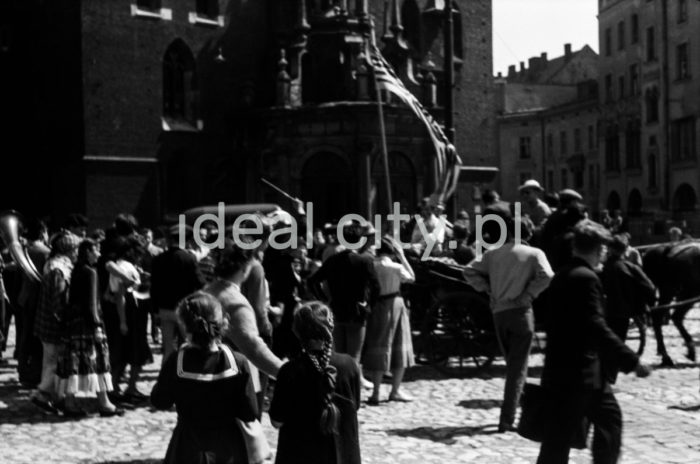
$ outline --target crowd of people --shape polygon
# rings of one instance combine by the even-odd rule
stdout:
[[[403,226],[400,236],[406,247],[387,232],[378,244],[369,239],[364,246],[353,246],[376,233],[368,223],[353,221],[341,226],[346,247],[336,238],[336,224],[313,231],[313,243],[283,250],[267,246],[271,232],[287,225],[283,219],[261,216],[265,236],[258,246],[245,246],[227,239],[223,248],[201,247],[194,238],[196,232],[204,243],[215,243],[214,229],[184,230],[174,225],[157,236],[129,215],[119,215],[110,229],[87,234],[88,220],[77,214],[51,236],[42,221],[26,221],[22,239],[29,258],[42,275],[41,283],[7,265],[4,285],[15,317],[19,379],[34,389],[30,400],[47,412],[78,418],[87,415],[75,400],[76,394],[96,396],[100,416],[124,415],[123,404],[149,401],[158,409],[176,408],[179,417],[166,456],[167,463],[192,463],[206,455],[222,457],[221,462],[262,462],[271,454],[259,422],[267,396],[271,394],[269,416],[279,431],[277,463],[360,463],[357,413],[364,388],[370,392],[365,404],[378,407],[385,401],[414,401],[401,385],[405,371],[415,364],[408,307],[402,298],[402,285],[417,278],[410,257],[433,245],[431,255],[448,257],[464,266],[465,279],[475,289],[489,294],[494,323],[507,368],[498,432],[516,431],[517,410],[527,373],[538,305],[542,311],[547,340],[542,386],[552,392],[539,463],[565,463],[580,424],[594,424],[593,461],[615,463],[621,446],[622,415],[610,387],[620,370],[646,376],[650,371],[624,343],[630,318],[643,313],[654,298],[655,287],[642,271],[639,255],[633,252],[617,214],[599,224],[588,219],[581,195],[569,188],[544,202],[539,182],[530,179],[519,188],[523,219],[515,222],[513,206],[490,190],[483,195],[483,213],[499,216],[507,226],[504,245],[476,256],[477,240],[495,244],[500,229],[488,225],[477,235],[467,213],[462,211],[447,230],[441,227],[444,210],[426,198],[418,216]],[[138,389],[141,369],[153,361],[151,346],[160,345],[164,359],[151,395]],[[391,389],[385,398],[381,386],[384,378],[391,378]],[[10,317],[3,317],[3,333],[6,339]],[[241,237],[249,245],[257,237]]]

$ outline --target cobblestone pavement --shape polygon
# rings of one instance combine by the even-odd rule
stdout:
[[[497,360],[489,369],[479,372],[471,366],[438,370],[427,366],[416,367],[408,373],[405,387],[417,400],[412,403],[383,403],[377,407],[363,406],[359,413],[363,462],[376,464],[385,463],[419,464],[465,462],[499,464],[534,463],[539,446],[512,433],[495,434],[503,381],[503,363]],[[41,414],[28,400],[29,392],[18,384],[13,362],[0,369],[0,463],[153,463],[163,458],[176,418],[174,412],[156,412],[145,406],[131,408],[122,418],[101,418],[95,415],[79,421]],[[625,423],[622,463],[700,463],[700,418],[698,368],[694,363],[683,364],[683,351],[675,329],[668,326],[666,330],[672,356],[681,363],[675,369],[657,369],[648,379],[639,379],[631,375],[621,376],[615,389],[623,410]],[[140,388],[148,392],[156,378],[160,359],[159,355],[155,363],[147,367]],[[689,327],[696,340],[700,340],[700,309],[690,312]],[[652,364],[658,363],[653,340],[647,345],[645,360]],[[589,452],[573,451],[571,462],[590,462]],[[542,364],[542,355],[534,354],[531,375],[538,375]],[[276,443],[276,434],[265,415],[264,425],[273,447]],[[4,355],[11,355],[12,342]]]

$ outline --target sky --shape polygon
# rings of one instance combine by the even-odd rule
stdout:
[[[493,27],[494,75],[500,71],[507,75],[508,66],[514,64],[519,70],[519,62],[523,60],[527,64],[529,58],[547,52],[549,59],[564,55],[564,43],[571,43],[574,51],[578,50],[588,43],[597,53],[598,49],[597,14],[599,0],[493,0]]]

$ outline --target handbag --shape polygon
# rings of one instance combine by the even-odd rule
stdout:
[[[517,430],[518,434],[527,439],[537,442],[542,442],[544,437],[546,424],[550,419],[548,416],[549,402],[552,397],[551,393],[545,388],[540,385],[526,383],[521,396],[521,415]],[[590,426],[590,419],[584,414],[582,414],[578,423],[574,424],[569,441],[569,446],[578,449],[586,449]]]
[[[541,385],[526,383],[524,386],[520,401],[521,403],[521,414],[517,429],[517,433],[526,439],[538,442],[542,441],[544,434],[544,429],[546,418],[546,401],[547,395],[546,391]]]
[[[245,443],[247,454],[249,464],[259,464],[272,457],[272,452],[266,438],[260,421],[256,419],[252,421],[246,421],[236,418],[236,422],[242,434]]]

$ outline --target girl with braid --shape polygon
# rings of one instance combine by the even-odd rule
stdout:
[[[164,464],[189,464],[208,463],[245,464],[262,463],[269,453],[269,446],[266,451],[250,447],[247,438],[252,424],[260,425],[257,421],[257,403],[248,364],[244,357],[221,342],[221,334],[226,329],[227,323],[223,316],[221,305],[215,297],[203,292],[197,292],[183,299],[177,309],[177,316],[187,333],[187,342],[165,360],[151,395],[151,403],[156,409],[167,410],[174,405],[177,411],[177,422],[164,460]]]
[[[357,411],[360,405],[361,375],[356,362],[350,356],[333,352],[333,316],[328,307],[319,302],[311,302],[295,310],[292,328],[302,347],[302,352],[298,357],[283,365],[279,372],[269,413],[273,425],[280,429],[276,459],[276,464],[357,464],[361,462],[358,432]]]

